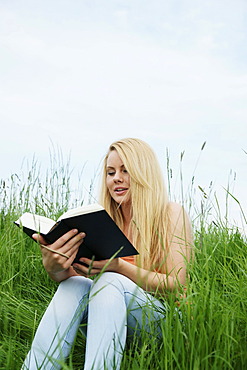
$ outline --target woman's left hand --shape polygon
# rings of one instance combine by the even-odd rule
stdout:
[[[72,266],[76,272],[77,273],[83,276],[87,277],[96,275],[103,271],[103,272],[108,271],[117,272],[119,267],[120,262],[120,258],[115,258],[111,260],[110,259],[97,261],[86,258],[82,257],[84,258],[80,258],[80,262],[83,264],[77,263],[73,264]]]

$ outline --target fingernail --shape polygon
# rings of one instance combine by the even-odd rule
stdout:
[[[81,232],[80,235],[83,239],[86,235],[84,232]]]

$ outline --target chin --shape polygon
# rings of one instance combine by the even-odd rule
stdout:
[[[119,204],[122,206],[131,206],[131,202],[130,199],[125,200],[127,199],[122,200],[118,201],[118,205]]]

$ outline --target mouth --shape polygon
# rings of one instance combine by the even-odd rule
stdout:
[[[129,188],[119,187],[117,188],[115,188],[114,191],[115,193],[120,194],[125,193],[128,189]]]

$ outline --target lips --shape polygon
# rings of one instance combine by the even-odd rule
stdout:
[[[117,194],[121,194],[127,191],[129,189],[127,188],[122,187],[118,187],[114,189],[114,192]]]

